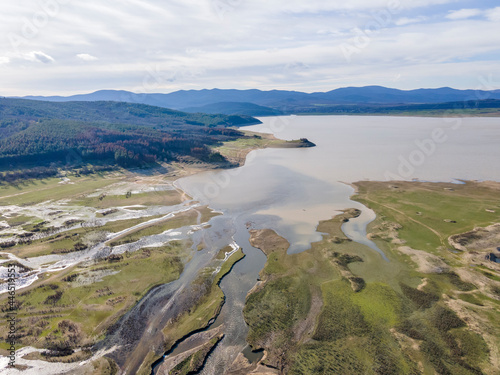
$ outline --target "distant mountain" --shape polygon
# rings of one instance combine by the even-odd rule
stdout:
[[[369,86],[360,88],[354,87],[343,88],[324,93],[315,93],[316,96],[325,100],[340,104],[348,103],[353,104],[418,104],[437,103],[483,99],[500,99],[499,93],[492,91],[458,90],[450,88],[426,89],[419,89],[406,91],[376,86]]]
[[[452,102],[417,104],[400,104],[396,105],[392,104],[344,104],[328,105],[309,107],[297,107],[296,110],[301,114],[385,114],[389,115],[394,114],[408,113],[425,115],[427,113],[444,113],[447,111],[457,111],[457,114],[460,113],[476,114],[481,113],[498,114],[500,110],[500,99],[486,99],[484,100],[475,100]]]
[[[67,159],[76,160],[80,163],[92,163],[117,164],[124,167],[130,167],[158,161],[169,161],[184,157],[190,157],[206,162],[219,162],[225,159],[219,154],[214,154],[208,146],[217,144],[222,141],[239,139],[243,133],[227,127],[240,126],[261,123],[257,119],[247,116],[194,114],[140,104],[107,101],[58,103],[18,99],[0,99],[0,169],[13,170],[22,169],[27,167],[56,165],[63,166],[68,163]]]
[[[92,101],[103,100],[145,104],[158,106],[167,108],[178,109],[194,107],[199,107],[211,104],[222,103],[233,103],[237,102],[250,103],[263,106],[274,105],[288,101],[304,102],[309,98],[310,94],[291,91],[283,91],[275,90],[271,91],[251,90],[227,90],[215,89],[209,90],[205,89],[203,90],[182,90],[167,94],[139,94],[126,91],[110,90],[102,90],[87,94],[75,95],[66,97],[58,96],[45,97],[41,96],[28,96],[23,98],[25,99],[60,102],[73,101]]]
[[[219,103],[215,103],[197,107],[182,108],[183,111],[191,113],[223,114],[230,115],[264,116],[276,116],[283,115],[282,111],[268,107],[257,105],[252,103],[240,102],[223,102]]]
[[[274,90],[270,91],[252,90],[224,90],[220,89],[179,91],[167,94],[137,94],[126,91],[104,90],[88,94],[65,97],[25,97],[29,99],[60,102],[71,101],[90,101],[103,100],[145,104],[174,109],[189,109],[189,111],[205,111],[211,113],[217,111],[221,113],[262,115],[251,112],[250,104],[266,107],[288,114],[299,113],[298,109],[344,104],[362,105],[373,104],[420,104],[453,102],[482,99],[500,99],[500,90],[489,91],[477,90],[458,90],[450,88],[403,90],[394,89],[378,86],[368,86],[364,87],[351,87],[341,88],[326,92],[307,93],[292,91]],[[239,108],[234,103],[244,103]]]

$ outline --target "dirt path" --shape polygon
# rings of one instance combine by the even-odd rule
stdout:
[[[382,204],[369,198],[367,195],[364,199],[373,203],[396,212],[410,220],[426,228],[436,235],[439,239],[442,245],[446,247],[446,244],[441,234],[431,227],[409,216],[403,212],[387,205]]]

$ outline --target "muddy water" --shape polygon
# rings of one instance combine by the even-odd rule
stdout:
[[[496,168],[500,155],[500,119],[463,119],[319,116],[315,117],[298,117],[264,118],[262,125],[252,126],[249,130],[273,133],[281,139],[294,139],[305,137],[318,145],[314,148],[300,149],[269,149],[255,151],[249,154],[245,166],[231,171],[208,172],[178,180],[179,186],[201,203],[223,212],[226,219],[224,225],[231,225],[231,234],[247,255],[223,281],[221,286],[226,296],[226,304],[214,325],[225,324],[225,338],[211,355],[202,373],[208,375],[224,373],[240,351],[249,352],[245,340],[248,329],[244,322],[242,312],[246,294],[253,286],[266,260],[260,251],[250,246],[248,228],[271,228],[290,241],[290,254],[306,250],[310,243],[321,239],[321,235],[315,231],[318,221],[330,218],[341,210],[350,207],[362,209],[362,216],[344,224],[343,230],[353,240],[367,245],[387,260],[382,251],[371,241],[366,238],[366,225],[376,217],[373,212],[362,205],[349,199],[354,190],[346,182],[370,179],[420,179],[438,181],[451,181],[455,179],[500,179],[500,168]],[[175,353],[183,350],[181,344]]]

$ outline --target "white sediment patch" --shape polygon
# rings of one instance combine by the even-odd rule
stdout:
[[[30,285],[35,282],[38,278],[37,271],[31,271],[20,273],[16,269],[15,275],[16,285],[16,289],[24,288]],[[9,268],[4,266],[0,266],[0,279],[5,280],[9,279],[8,274],[9,276]],[[3,282],[0,286],[0,294],[8,292],[8,284]],[[4,264],[5,262],[1,263]]]
[[[208,227],[209,226],[208,222],[206,222],[198,225],[194,225],[190,227],[191,229],[188,233],[189,236],[195,232]]]
[[[233,249],[230,251],[225,253],[225,257],[224,258],[221,265],[217,267],[213,273],[213,275],[215,275],[219,273],[221,269],[223,264],[235,253],[240,249],[240,246],[234,241],[228,245]]]
[[[108,241],[123,235],[129,232],[141,229],[141,228],[146,227],[165,220],[172,218],[177,214],[191,210],[193,207],[197,207],[200,205],[198,204],[195,206],[191,206],[182,208],[175,211],[170,212],[166,215],[162,217],[153,219],[146,222],[142,223],[136,225],[119,232],[109,234],[107,240]]]
[[[141,205],[129,205],[131,206],[126,206],[120,207],[124,210],[129,211],[135,211],[132,209],[137,208],[144,209],[148,207],[149,206]]]
[[[110,234],[105,237],[105,240],[93,246],[89,249],[65,254],[58,254],[48,255],[23,259],[9,253],[4,252],[9,258],[9,260],[16,261],[25,266],[34,270],[29,273],[19,274],[16,280],[18,290],[30,285],[37,280],[40,274],[58,272],[73,266],[82,262],[105,257],[112,253],[116,254],[120,254],[126,251],[136,251],[144,247],[149,247],[151,243],[161,246],[171,241],[185,238],[193,228],[187,227],[180,231],[179,229],[168,230],[159,235],[145,237],[135,243],[118,246],[112,249],[105,245],[106,242],[128,233],[173,217],[177,214],[190,210],[200,204],[193,206],[186,206],[182,205],[172,206],[165,206],[164,210],[168,212],[165,216],[145,222],[119,232]],[[7,285],[0,286],[0,294],[7,292]],[[95,226],[98,224],[103,225],[101,222],[97,223],[95,222],[84,226]]]
[[[111,276],[119,273],[121,271],[115,271],[109,269],[105,270],[100,270],[92,271],[78,275],[73,284],[73,287],[78,287],[92,284],[103,281],[103,277]]]
[[[146,247],[161,247],[167,244],[172,241],[185,239],[188,235],[190,227],[186,227],[182,229],[184,230],[174,229],[168,230],[163,233],[144,237],[135,242],[119,245],[113,248],[112,254],[122,254],[126,252],[134,252]]]
[[[43,350],[31,347],[24,347],[16,351],[16,365],[27,366],[27,369],[19,370],[8,367],[9,358],[4,356],[0,357],[0,374],[4,375],[47,375],[64,374],[79,369],[88,364],[116,350],[116,346],[106,350],[102,350],[95,353],[92,357],[85,361],[72,363],[52,362],[48,362],[41,360],[30,360],[23,358],[25,356],[31,353],[38,352],[42,352]]]
[[[232,251],[228,252],[225,253],[225,257],[223,261],[224,262],[226,262],[229,258],[230,257],[241,248],[240,247],[235,241],[228,245],[232,248]]]

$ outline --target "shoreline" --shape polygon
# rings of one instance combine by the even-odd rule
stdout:
[[[258,136],[261,143],[252,147],[247,147],[240,151],[240,157],[237,163],[230,161],[224,165],[212,165],[204,163],[197,164],[179,163],[175,163],[164,165],[146,170],[136,170],[130,171],[124,170],[118,171],[114,171],[108,175],[102,176],[93,175],[87,178],[87,180],[99,178],[106,182],[111,176],[113,181],[102,186],[115,186],[116,183],[123,184],[127,184],[139,182],[146,186],[150,184],[163,183],[167,183],[171,184],[180,196],[182,202],[193,199],[176,183],[179,179],[210,170],[225,169],[231,169],[244,165],[248,154],[253,150],[258,149],[275,146],[281,143],[286,145],[286,147],[298,147],[296,143],[289,145],[289,142],[278,139],[272,135]],[[116,319],[115,324],[140,303],[155,288],[151,287],[138,302],[132,305],[118,317]],[[122,231],[120,235],[136,229],[127,228]],[[53,366],[53,362],[46,361],[48,370]],[[150,222],[136,226],[142,228],[150,225]],[[31,195],[30,187],[26,191],[18,194],[26,194]],[[98,355],[92,359],[97,360],[103,356]],[[244,131],[247,139],[250,132]],[[194,207],[185,207],[186,211]],[[155,224],[159,224],[158,219],[155,219]],[[218,314],[211,318],[211,323]],[[63,185],[58,184],[54,186],[59,187]],[[192,331],[186,334],[191,335]],[[57,178],[53,180],[57,183]],[[109,237],[106,242],[110,241]],[[258,133],[250,133],[253,135]],[[38,184],[41,182],[34,182]]]
[[[404,367],[438,369],[444,366],[450,369],[474,368],[493,375],[500,364],[500,325],[497,318],[500,301],[500,251],[497,247],[500,236],[500,206],[498,202],[500,182],[467,181],[463,184],[413,181],[360,181],[353,183],[357,188],[356,200],[378,215],[370,226],[368,236],[390,255],[391,263],[384,263],[365,247],[344,240],[335,225],[338,215],[330,220],[319,222],[318,231],[329,234],[317,243],[313,243],[310,250],[297,254],[284,255],[282,250],[273,248],[275,233],[268,230],[267,251],[262,250],[268,257],[261,282],[249,292],[245,306],[245,319],[250,327],[248,339],[252,348],[266,350],[269,356],[265,363],[285,372],[299,368],[301,373],[311,373],[319,365],[337,369],[336,373],[345,373],[342,369],[360,349],[364,354],[373,329],[387,342],[393,342],[395,350],[385,358],[398,358],[391,365],[403,372]],[[455,319],[455,325],[441,325],[437,314],[447,314],[447,319]],[[349,349],[341,345],[335,356],[327,358],[332,346],[349,341]],[[433,343],[441,355],[423,349],[427,343]],[[370,347],[389,350],[375,340]],[[335,270],[324,270],[328,259]],[[359,320],[352,327],[348,323],[353,316]],[[460,353],[452,351],[458,344],[464,350]],[[366,358],[354,357],[358,365]],[[440,337],[453,338],[448,341],[438,341]],[[311,337],[316,340],[315,345],[308,344]],[[295,340],[297,345],[283,345]],[[285,306],[292,312],[283,314]],[[373,366],[369,359],[363,365]],[[297,332],[310,333],[298,337]],[[321,302],[315,302],[319,292]],[[289,316],[299,316],[292,322]],[[394,200],[394,193],[400,197]]]
[[[182,193],[184,197],[188,197],[187,193],[178,186],[177,181],[181,178],[193,175],[200,172],[204,172],[208,170],[214,170],[222,168],[204,168],[200,166],[195,167],[185,166],[181,168],[185,174],[178,177],[176,171],[170,171],[169,174],[174,172],[174,175],[168,178],[176,189]],[[453,187],[457,185],[455,184],[447,182],[435,182],[413,181],[385,181],[385,183],[394,185],[401,184],[447,184]],[[356,181],[358,182],[349,183],[341,182],[350,186],[354,189],[354,193],[350,195],[350,198],[359,194],[359,184],[371,184],[384,183],[384,181]],[[245,164],[247,156],[250,152],[260,148],[258,147],[254,147],[241,150],[240,156],[244,157],[242,164],[235,165],[226,167],[229,169],[238,167]],[[498,185],[500,184],[499,182],[491,181],[476,181],[463,181],[464,185],[471,183],[479,184]],[[250,294],[258,284],[257,282],[249,293]],[[189,336],[195,331],[192,331],[187,335]],[[278,139],[271,134],[274,140]],[[378,218],[379,214],[377,209],[376,213]],[[364,205],[369,208],[365,203],[361,202]]]

